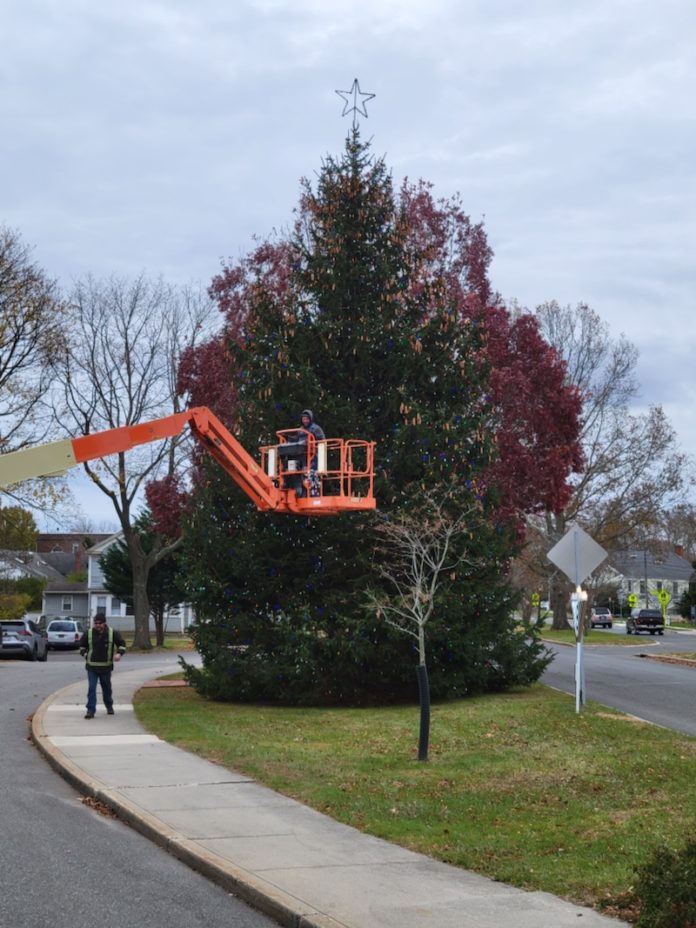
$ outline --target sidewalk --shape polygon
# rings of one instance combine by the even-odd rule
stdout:
[[[195,869],[289,928],[571,928],[617,928],[625,924],[544,893],[522,891],[409,851],[354,830],[231,771],[169,745],[144,730],[135,718],[131,700],[137,688],[157,674],[151,665],[136,671],[119,670],[114,680],[115,716],[109,718],[100,704],[94,721],[83,720],[87,680],[64,688],[45,700],[33,717],[33,739],[50,763],[80,791],[111,806],[119,817]]]

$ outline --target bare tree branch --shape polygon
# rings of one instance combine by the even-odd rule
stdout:
[[[432,494],[425,494],[417,513],[405,513],[381,522],[377,529],[383,540],[377,549],[380,560],[378,572],[392,590],[391,594],[370,590],[367,594],[370,605],[394,627],[418,640],[420,664],[425,665],[425,628],[435,608],[438,592],[446,577],[464,564],[472,567],[474,562],[468,558],[466,548],[455,550],[455,542],[470,534],[468,523],[475,509],[460,510],[454,516],[451,511],[452,503],[448,498],[438,499]]]

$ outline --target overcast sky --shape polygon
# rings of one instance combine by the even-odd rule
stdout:
[[[693,321],[696,289],[696,4],[691,0],[426,0],[373,0],[368,4],[340,4],[323,0],[138,0],[4,0],[0,9],[0,164],[2,171],[0,222],[20,231],[39,264],[67,290],[75,276],[148,273],[175,282],[210,281],[222,259],[249,251],[253,237],[290,226],[302,176],[313,177],[326,154],[340,154],[350,121],[335,90],[348,90],[356,76],[364,92],[374,93],[361,127],[396,178],[432,181],[437,196],[459,193],[472,220],[484,220],[495,255],[490,272],[493,285],[504,297],[531,308],[553,298],[564,304],[590,303],[616,334],[625,333],[639,347],[642,404],[662,403],[686,450],[696,454],[696,326]]]

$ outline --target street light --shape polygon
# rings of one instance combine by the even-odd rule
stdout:
[[[645,608],[649,608],[648,579],[647,551],[644,547],[643,552],[644,584],[644,592]],[[638,554],[632,554],[628,556],[633,560],[638,560]]]

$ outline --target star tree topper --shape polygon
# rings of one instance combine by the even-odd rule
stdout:
[[[366,108],[366,103],[375,97],[376,94],[361,92],[357,77],[353,82],[351,89],[347,91],[336,90],[336,92],[344,101],[344,106],[342,116],[344,116],[351,112],[353,113],[353,127],[357,127],[357,119],[358,113],[368,119],[368,114]]]

